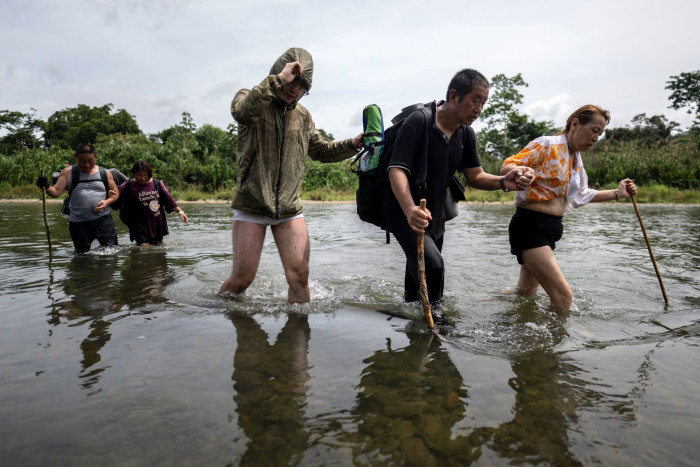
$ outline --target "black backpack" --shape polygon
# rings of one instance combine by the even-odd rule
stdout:
[[[71,167],[71,180],[70,185],[68,188],[68,195],[64,200],[61,209],[61,214],[68,215],[70,214],[69,204],[71,195],[79,183],[89,181],[91,180],[80,180],[80,175],[79,168],[76,164]],[[117,187],[122,183],[129,179],[117,169],[106,169],[100,165],[99,170],[100,177],[105,189],[105,198],[107,198],[108,184],[107,170],[111,173]],[[55,184],[59,174],[59,172],[53,172],[53,183]]]
[[[422,156],[422,167],[416,171],[414,181],[422,195],[426,184],[430,123],[432,119],[432,103],[419,103],[404,108],[391,121],[393,125],[383,131],[383,121],[377,122],[381,117],[381,112],[375,104],[368,106],[363,110],[363,126],[366,131],[363,137],[364,148],[355,158],[351,164],[351,170],[358,175],[358,189],[356,193],[357,212],[361,220],[372,224],[384,229],[382,221],[382,207],[381,198],[385,190],[391,190],[388,175],[388,166],[397,136],[400,129],[408,116],[417,111],[423,112],[427,122],[423,139]],[[453,173],[446,195],[445,210],[445,221],[451,220],[458,215],[458,208],[457,203],[466,199],[464,195],[465,188]],[[386,230],[386,243],[389,243],[389,232]],[[381,138],[379,138],[378,126],[382,128]]]
[[[361,220],[383,228],[381,198],[384,192],[391,189],[388,177],[388,166],[399,131],[408,116],[416,111],[422,111],[429,122],[432,116],[431,103],[413,105],[405,108],[392,119],[392,126],[382,131],[383,139],[378,141],[378,131],[365,132],[363,136],[363,149],[351,163],[351,169],[358,177],[358,188],[356,194],[356,200],[357,212]],[[379,122],[371,120],[381,119],[381,112],[375,104],[365,107],[363,114],[363,122],[365,130],[370,129],[376,130]],[[425,168],[416,174],[415,182],[421,190],[425,185],[425,181],[427,169]],[[425,134],[423,141],[423,158],[427,168],[428,137],[429,125],[426,125]],[[386,239],[389,244],[389,234],[387,230]],[[381,126],[383,130],[383,120]]]

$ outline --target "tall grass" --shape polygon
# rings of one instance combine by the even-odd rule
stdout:
[[[631,178],[639,185],[649,186],[664,185],[668,187],[686,189],[695,189],[700,188],[700,158],[699,141],[691,136],[673,139],[667,142],[659,141],[651,147],[639,141],[623,142],[607,142],[596,147],[584,155],[584,162],[591,186],[603,185],[617,182],[625,178]]]

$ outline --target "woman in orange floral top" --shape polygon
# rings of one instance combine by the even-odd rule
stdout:
[[[553,253],[556,241],[561,238],[563,230],[562,218],[567,207],[579,207],[591,202],[617,200],[635,195],[638,189],[631,179],[621,180],[617,189],[598,191],[589,188],[580,153],[587,150],[598,141],[610,119],[609,111],[594,105],[586,105],[575,111],[567,120],[566,128],[558,135],[540,137],[531,142],[519,153],[504,160],[501,170],[501,176],[518,167],[526,166],[535,169],[535,178],[528,189],[517,193],[515,201],[516,209],[509,226],[509,236],[512,254],[516,256],[521,267],[517,290],[522,295],[535,294],[540,284],[548,294],[554,306],[562,310],[570,310],[573,298],[571,289],[560,269]]]

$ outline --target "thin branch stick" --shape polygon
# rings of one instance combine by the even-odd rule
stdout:
[[[428,298],[427,286],[425,274],[424,242],[424,233],[418,233],[417,253],[418,259],[418,266],[420,289],[420,297],[422,304],[428,328],[433,331],[435,326],[433,320],[430,306]],[[420,199],[420,208],[425,211],[426,208],[426,199]]]
[[[643,233],[650,256],[662,291],[663,296],[666,303],[668,306],[669,302],[664,286],[658,267],[653,254],[649,239],[642,220],[641,215],[636,202],[634,196],[631,196],[632,202]]]
[[[46,188],[42,186],[42,195],[43,215],[44,221],[48,242],[49,249],[49,253],[50,261],[52,258],[52,245],[50,232],[50,228],[48,223],[46,205]],[[41,176],[44,177],[44,170],[42,167],[41,172]]]

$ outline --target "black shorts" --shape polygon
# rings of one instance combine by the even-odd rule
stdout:
[[[549,245],[554,251],[556,242],[561,239],[563,232],[563,216],[556,216],[542,213],[526,209],[517,208],[509,224],[509,239],[511,247],[511,253],[516,256],[519,264],[524,264],[522,257],[522,252],[526,250]]]

